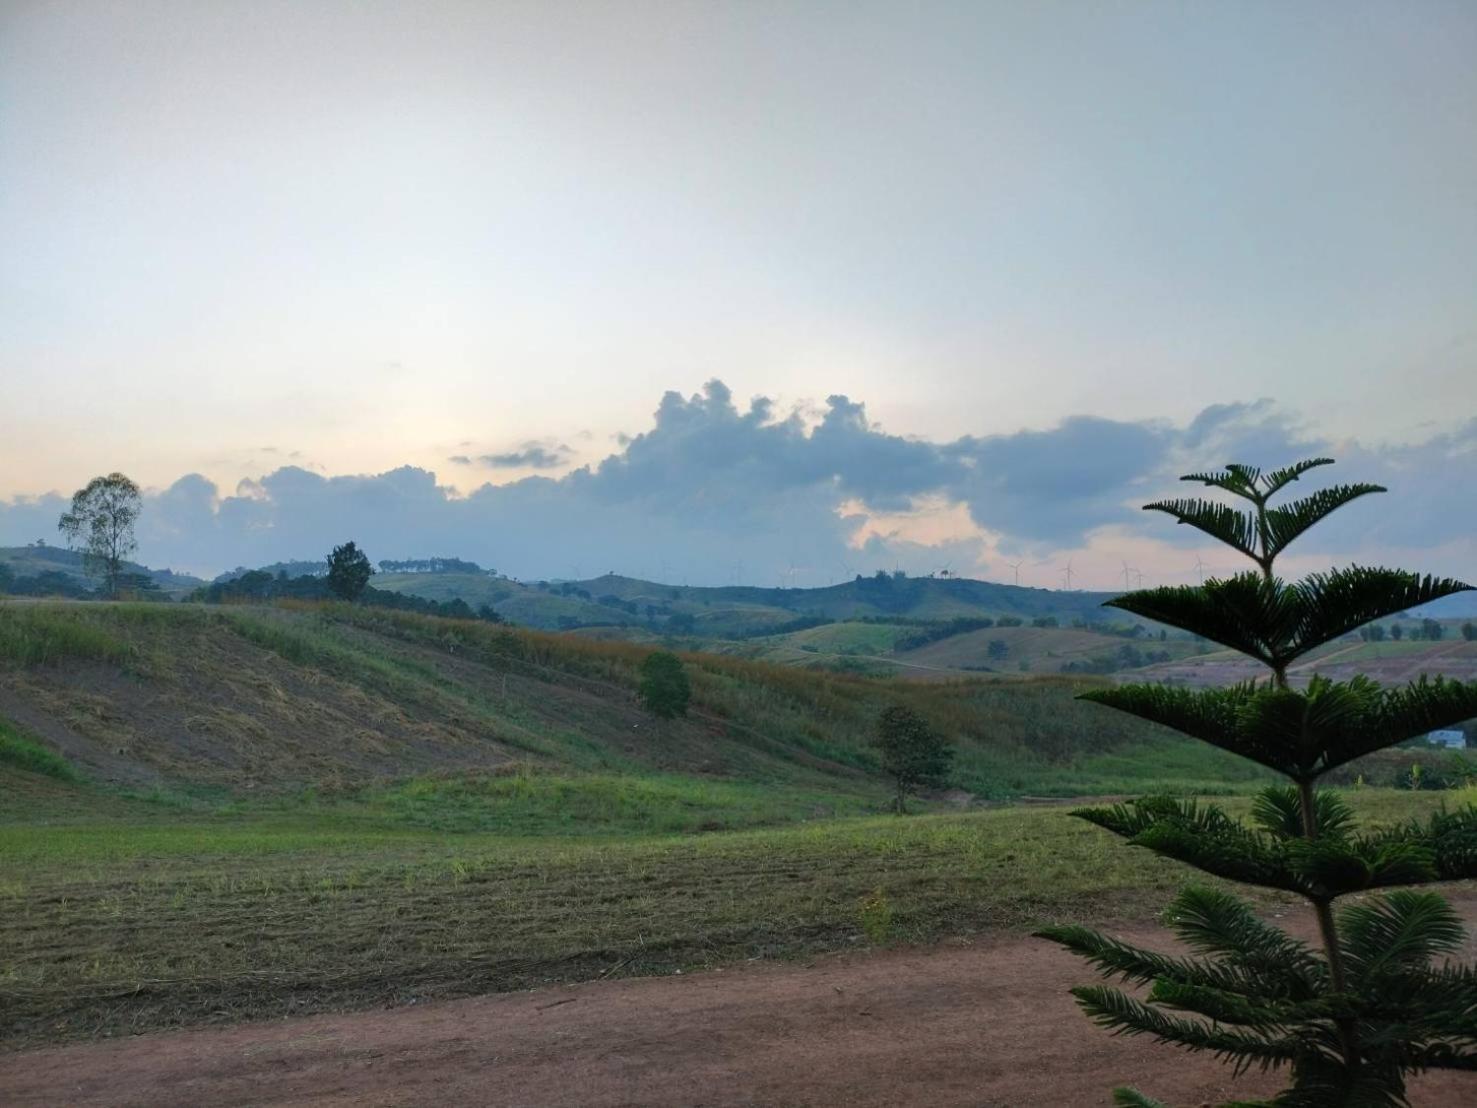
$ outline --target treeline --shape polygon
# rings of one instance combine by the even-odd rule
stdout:
[[[98,599],[101,595],[75,576],[58,570],[46,570],[33,574],[16,574],[10,565],[0,564],[0,594],[43,598]],[[118,576],[119,593],[137,599],[167,600],[156,580],[147,573],[123,573]]]
[[[1115,651],[1092,655],[1088,658],[1068,662],[1061,665],[1060,672],[1071,674],[1089,674],[1104,675],[1127,669],[1136,669],[1144,666],[1171,661],[1172,656],[1168,650],[1141,650],[1132,643],[1123,643]]]
[[[1414,641],[1441,641],[1444,637],[1446,627],[1435,619],[1425,618],[1409,626],[1396,622],[1389,625],[1373,624],[1360,628],[1358,634],[1361,640],[1368,642],[1399,641],[1403,639]],[[1468,620],[1460,628],[1461,637],[1467,641],[1477,641],[1477,625]]]
[[[377,564],[380,571],[387,573],[444,573],[495,574],[494,570],[484,570],[478,563],[453,557],[432,557],[421,559],[393,560],[388,559],[380,560]]]
[[[213,604],[232,603],[266,603],[281,599],[326,600],[336,599],[325,577],[305,575],[290,577],[283,571],[275,575],[264,570],[253,570],[226,581],[218,580],[194,592],[189,599],[197,602]],[[502,624],[503,619],[490,605],[482,604],[475,609],[460,597],[443,602],[366,586],[357,598],[357,602],[370,606],[461,619],[473,619]]]
[[[920,648],[945,639],[979,630],[988,629],[996,626],[996,620],[986,617],[959,617],[946,622],[934,624],[898,637],[894,643],[894,651],[900,653]]]

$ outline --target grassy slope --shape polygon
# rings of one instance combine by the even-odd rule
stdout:
[[[1166,651],[1177,656],[1188,656],[1201,652],[1204,648],[1186,639],[1173,639],[1162,642],[1156,639],[1131,640],[1118,636],[1071,628],[1039,628],[1024,626],[986,629],[948,638],[900,655],[901,659],[918,664],[946,668],[988,667],[1008,672],[1057,673],[1065,663],[1086,661],[1098,655],[1112,655],[1127,643],[1142,651]],[[1003,661],[992,660],[989,655],[989,644],[996,640],[1005,642],[1008,652]]]
[[[1341,640],[1316,649],[1289,670],[1294,681],[1319,673],[1344,681],[1360,672],[1383,684],[1405,683],[1422,673],[1441,674],[1460,680],[1477,680],[1477,642],[1465,641],[1449,626],[1444,640],[1367,643],[1354,639]],[[1258,665],[1231,651],[1221,650],[1195,657],[1188,657],[1138,670],[1127,676],[1137,679],[1197,685],[1223,685],[1263,675]]]
[[[0,711],[29,726],[94,776],[123,781],[282,790],[311,784],[345,789],[389,778],[527,763],[549,770],[627,776],[675,774],[878,799],[884,792],[869,739],[875,716],[887,702],[909,702],[958,741],[957,784],[977,794],[1118,792],[1158,783],[1209,789],[1253,780],[1229,757],[1073,699],[1084,681],[965,682],[918,685],[813,673],[710,655],[688,656],[696,701],[689,720],[653,722],[635,703],[636,671],[648,648],[358,608],[206,608],[189,606],[12,604],[0,607]]]

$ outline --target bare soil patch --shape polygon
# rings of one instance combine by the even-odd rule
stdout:
[[[1233,1082],[1228,1066],[1142,1040],[1111,1037],[1087,1022],[1065,990],[1091,976],[1073,956],[1040,940],[1007,938],[918,950],[824,957],[804,965],[770,963],[684,976],[609,981],[340,1016],[318,1016],[44,1049],[0,1057],[0,1103],[17,1106],[378,1105],[730,1106],[795,1105],[1067,1106],[1105,1104],[1111,1085],[1128,1082],[1175,1105],[1194,1105],[1271,1091],[1276,1084],[1254,1074]],[[1445,1108],[1477,1102],[1477,1074],[1433,1074],[1412,1082],[1412,1102],[1419,1108]],[[1135,941],[1162,942],[1162,932],[1144,927],[1125,933]],[[1477,901],[1462,903],[1470,919]]]

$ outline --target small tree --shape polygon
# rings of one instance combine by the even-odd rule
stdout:
[[[1366,484],[1336,486],[1273,508],[1268,501],[1302,474],[1331,460],[1315,459],[1269,473],[1241,465],[1185,477],[1239,497],[1250,510],[1195,498],[1149,504],[1235,548],[1254,562],[1257,570],[1191,587],[1159,588],[1120,596],[1109,604],[1203,636],[1264,663],[1267,680],[1202,691],[1147,684],[1095,690],[1084,696],[1260,763],[1291,780],[1263,791],[1252,806],[1250,824],[1193,801],[1158,796],[1074,813],[1136,844],[1224,879],[1293,892],[1308,900],[1318,923],[1322,953],[1260,920],[1246,904],[1219,888],[1187,887],[1170,908],[1174,929],[1193,957],[1170,956],[1130,946],[1081,927],[1052,927],[1040,933],[1087,958],[1107,977],[1151,987],[1145,1000],[1105,986],[1073,990],[1082,1008],[1102,1026],[1216,1054],[1238,1068],[1288,1069],[1291,1086],[1265,1104],[1291,1108],[1403,1106],[1407,1073],[1432,1068],[1477,1070],[1477,969],[1434,962],[1462,946],[1461,920],[1440,895],[1405,890],[1369,897],[1334,914],[1334,901],[1349,893],[1477,876],[1477,807],[1361,833],[1341,796],[1315,788],[1319,777],[1364,755],[1477,714],[1477,684],[1423,678],[1403,688],[1383,689],[1361,675],[1342,683],[1319,676],[1299,690],[1286,677],[1293,661],[1363,624],[1468,588],[1461,582],[1386,569],[1349,567],[1287,583],[1274,574],[1274,560],[1301,534],[1349,501],[1384,489]],[[1130,1089],[1119,1089],[1117,1104],[1146,1106],[1157,1103]]]
[[[1461,632],[1464,640],[1469,641],[1477,641],[1477,625],[1469,621],[1462,624]]]
[[[327,577],[328,588],[334,595],[346,601],[353,602],[362,595],[374,570],[367,555],[352,541],[335,547],[327,559],[329,570]]]
[[[1009,645],[1003,640],[997,639],[993,639],[988,642],[987,653],[989,658],[996,661],[1003,660],[1009,655]]]
[[[905,811],[905,796],[923,785],[941,785],[946,782],[954,752],[950,741],[932,729],[924,718],[906,705],[892,705],[883,710],[878,719],[875,743],[878,748],[883,771],[893,777],[896,785],[895,810],[899,815]]]
[[[126,557],[137,549],[134,527],[141,510],[141,495],[138,486],[122,473],[115,472],[106,476],[96,477],[74,495],[70,511],[61,515],[57,527],[66,537],[70,547],[81,546],[84,569],[90,576],[100,579],[106,596],[116,599]]]
[[[647,656],[640,669],[639,698],[646,709],[659,718],[668,719],[686,715],[691,696],[691,685],[679,657],[668,651],[655,651]]]

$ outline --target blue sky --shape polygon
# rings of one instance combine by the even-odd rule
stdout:
[[[666,559],[712,578],[717,552],[743,546],[755,580],[803,563],[814,584],[847,560],[946,561],[998,578],[1004,558],[1040,561],[1040,584],[1076,551],[1089,584],[1107,584],[1122,559],[1179,574],[1179,547],[1153,544],[1131,506],[1179,465],[1229,461],[1195,455],[1195,425],[1206,411],[1238,413],[1203,449],[1319,446],[1396,477],[1415,510],[1370,556],[1426,555],[1459,573],[1474,549],[1437,510],[1473,517],[1471,422],[1477,406],[1477,17],[1471,4],[281,4],[120,4],[9,4],[0,19],[0,357],[7,402],[0,425],[0,541],[26,541],[52,502],[96,473],[122,468],[160,494],[151,556],[205,570],[261,556],[317,555],[321,526],[293,515],[306,480],[359,490],[334,525],[373,534],[374,483],[431,488],[416,545],[381,556],[454,553],[552,575],[585,521],[602,517],[625,570]],[[732,398],[731,465],[714,460],[721,418],[681,451],[676,420],[728,410],[703,389],[715,379]],[[784,464],[757,466],[744,435],[787,453]],[[190,535],[161,520],[193,495]],[[838,434],[846,412],[865,404],[865,433]],[[1354,532],[1320,555],[1353,556],[1368,539]],[[666,554],[645,556],[641,538],[659,535]]]

